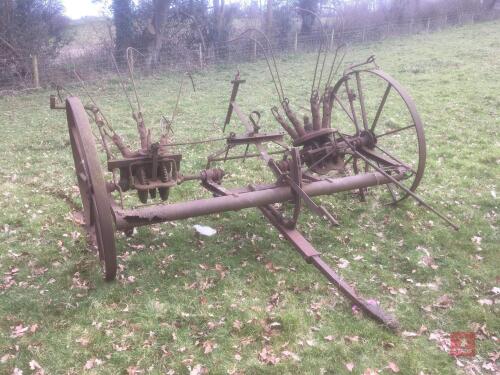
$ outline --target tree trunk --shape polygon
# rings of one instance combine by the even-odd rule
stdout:
[[[152,39],[148,47],[149,53],[149,66],[156,65],[160,62],[160,55],[163,44],[164,34],[164,29],[167,11],[171,0],[153,0],[153,15],[150,21],[150,26],[148,29],[152,35]]]
[[[128,47],[130,47],[133,41],[133,20],[131,0],[113,0],[112,4],[113,16],[116,33],[115,46],[116,58],[119,63],[123,63],[125,59],[125,52]]]
[[[273,0],[267,0],[267,8],[265,26],[265,31],[268,37],[271,38],[272,36],[272,29],[273,9]]]
[[[214,19],[213,20],[214,24],[213,28],[214,32],[214,37],[212,41],[214,45],[214,52],[216,56],[220,57],[224,55],[224,52],[220,44],[222,40],[224,33],[224,10],[225,0],[213,0],[213,7],[214,5],[213,15]]]

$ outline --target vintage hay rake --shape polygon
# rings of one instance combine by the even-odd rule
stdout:
[[[379,69],[372,56],[366,62],[346,68],[335,85],[331,83],[343,59],[341,46],[335,50],[325,85],[320,87],[329,50],[320,46],[311,92],[309,113],[300,120],[286,96],[272,52],[266,58],[281,107],[273,107],[271,112],[290,138],[291,144],[285,143],[285,133],[261,133],[260,114],[255,111],[246,117],[236,100],[240,85],[244,82],[237,73],[234,79],[224,129],[229,125],[234,111],[246,132],[224,136],[225,148],[207,158],[207,168],[196,174],[181,173],[182,155],[177,152],[166,131],[157,142],[152,142],[151,133],[145,126],[139,99],[134,114],[140,140],[140,149],[132,151],[114,130],[95,103],[85,107],[77,97],[68,97],[63,105],[55,96],[51,96],[51,107],[66,110],[69,133],[87,232],[99,255],[107,281],[115,278],[117,267],[114,230],[131,234],[134,227],[256,207],[296,250],[366,314],[395,330],[398,326],[397,320],[375,304],[362,298],[321,259],[320,254],[295,227],[303,206],[338,226],[337,219],[324,207],[314,202],[313,197],[354,190],[364,201],[367,188],[384,184],[393,205],[410,196],[456,228],[447,218],[426,204],[415,193],[424,173],[426,153],[423,125],[414,103],[405,89],[390,76]],[[225,171],[211,166],[215,163],[258,156],[275,177],[269,184],[230,189],[223,186]],[[170,190],[187,181],[199,181],[202,187],[213,194],[213,198],[171,203],[161,203],[128,209],[114,199],[111,193],[135,190],[142,204],[158,196],[167,202]],[[94,118],[105,151],[108,156],[107,169],[113,173],[113,181],[105,182],[88,116]],[[404,126],[381,120],[390,95],[399,104],[389,111],[399,116]],[[402,143],[402,139],[408,140],[414,151],[403,148],[403,154],[394,154],[385,147]],[[372,96],[373,109],[370,113],[366,87],[374,88],[381,87],[380,94]],[[343,120],[332,118],[334,107],[351,129],[343,131],[338,128]],[[121,153],[121,158],[112,157],[109,140]],[[279,144],[280,151],[269,152],[269,144]],[[230,150],[245,148],[244,154],[230,155]],[[256,39],[250,38],[261,45],[263,51],[270,51],[269,45],[265,49]],[[249,154],[250,146],[256,150]],[[287,212],[283,206],[292,207]]]

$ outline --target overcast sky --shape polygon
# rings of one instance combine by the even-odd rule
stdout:
[[[92,2],[92,0],[62,0],[66,10],[65,13],[69,18],[76,19],[86,16],[97,16],[102,14],[102,5],[97,5]]]

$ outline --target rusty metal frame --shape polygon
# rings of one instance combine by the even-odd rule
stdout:
[[[134,113],[141,146],[139,150],[131,151],[111,126],[92,99],[93,105],[84,107],[78,98],[68,97],[64,106],[58,103],[55,96],[51,97],[50,108],[66,110],[70,138],[88,233],[99,253],[107,281],[115,278],[117,268],[114,231],[118,230],[130,234],[135,227],[249,208],[258,208],[264,216],[302,256],[309,263],[313,265],[348,298],[366,314],[391,329],[397,329],[399,325],[396,319],[376,304],[364,299],[325,262],[315,248],[296,228],[302,208],[306,208],[335,225],[340,225],[336,217],[314,201],[314,197],[348,191],[358,190],[362,199],[366,199],[366,189],[381,185],[387,186],[395,203],[407,197],[411,197],[455,227],[450,220],[423,201],[415,192],[422,178],[426,158],[423,126],[413,101],[404,88],[396,81],[377,67],[366,68],[375,61],[371,56],[366,62],[349,67],[335,85],[330,86],[330,75],[323,93],[319,93],[321,73],[317,87],[312,90],[310,99],[312,123],[306,115],[301,122],[284,93],[280,82],[275,84],[280,100],[281,112],[276,106],[271,109],[273,116],[291,138],[291,146],[284,144],[284,133],[261,133],[260,112],[254,111],[246,116],[236,100],[240,86],[244,83],[238,72],[232,82],[232,89],[223,129],[228,128],[234,112],[245,130],[242,134],[230,133],[227,137],[208,141],[225,141],[224,147],[207,158],[207,168],[195,174],[181,174],[182,154],[171,152],[174,146],[203,143],[207,141],[173,144],[165,133],[157,143],[152,142],[151,131],[146,128],[138,97],[137,109]],[[212,167],[212,163],[259,157],[275,177],[274,183],[229,189],[221,184],[226,173],[221,169]],[[119,191],[121,200],[122,194],[128,190],[136,190],[141,202],[146,203],[149,195],[154,200],[157,190],[162,200],[167,200],[171,189],[187,181],[198,181],[204,189],[212,193],[215,197],[182,202],[147,205],[127,209],[113,199],[113,191]],[[416,170],[384,150],[377,143],[379,137],[386,137],[414,128],[417,134],[419,163]],[[413,121],[413,125],[378,135],[376,127],[388,97],[393,90],[400,96]],[[386,82],[386,88],[371,124],[368,120],[362,82],[364,74],[371,74]],[[108,170],[113,172],[113,183],[105,183],[102,171],[97,159],[95,144],[86,110],[92,113],[108,157]],[[332,112],[337,102],[354,126],[352,134],[342,134],[331,126]],[[113,158],[108,145],[109,139],[123,155],[122,159]],[[292,215],[275,207],[277,203],[293,204]],[[354,175],[342,175],[349,161],[353,163]],[[344,88],[350,105],[343,105],[339,94]],[[230,151],[245,145],[244,154],[229,155]],[[284,149],[276,151],[266,148],[268,143],[275,143]],[[394,195],[393,186],[406,193],[402,198]],[[356,114],[355,101],[359,101],[360,114]],[[357,164],[358,160],[366,163],[362,171]],[[412,178],[410,188],[401,183]],[[355,88],[351,89],[348,82],[355,79]],[[119,182],[115,178],[115,171],[121,172]],[[336,178],[327,174],[331,171],[337,171]],[[252,146],[256,151],[249,152]]]

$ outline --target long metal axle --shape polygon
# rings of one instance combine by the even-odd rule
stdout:
[[[288,186],[276,186],[276,187],[260,189],[256,187],[247,192],[231,192],[230,195],[212,198],[195,200],[187,202],[151,206],[133,209],[122,209],[118,207],[113,207],[117,230],[128,230],[134,227],[169,221],[178,220],[224,212],[264,206],[271,204],[285,202],[293,199],[293,190]],[[331,179],[327,179],[303,185],[304,192],[311,197],[375,186],[389,183],[392,180],[377,171],[353,176]],[[401,173],[390,177],[400,180],[404,178],[405,174]]]

